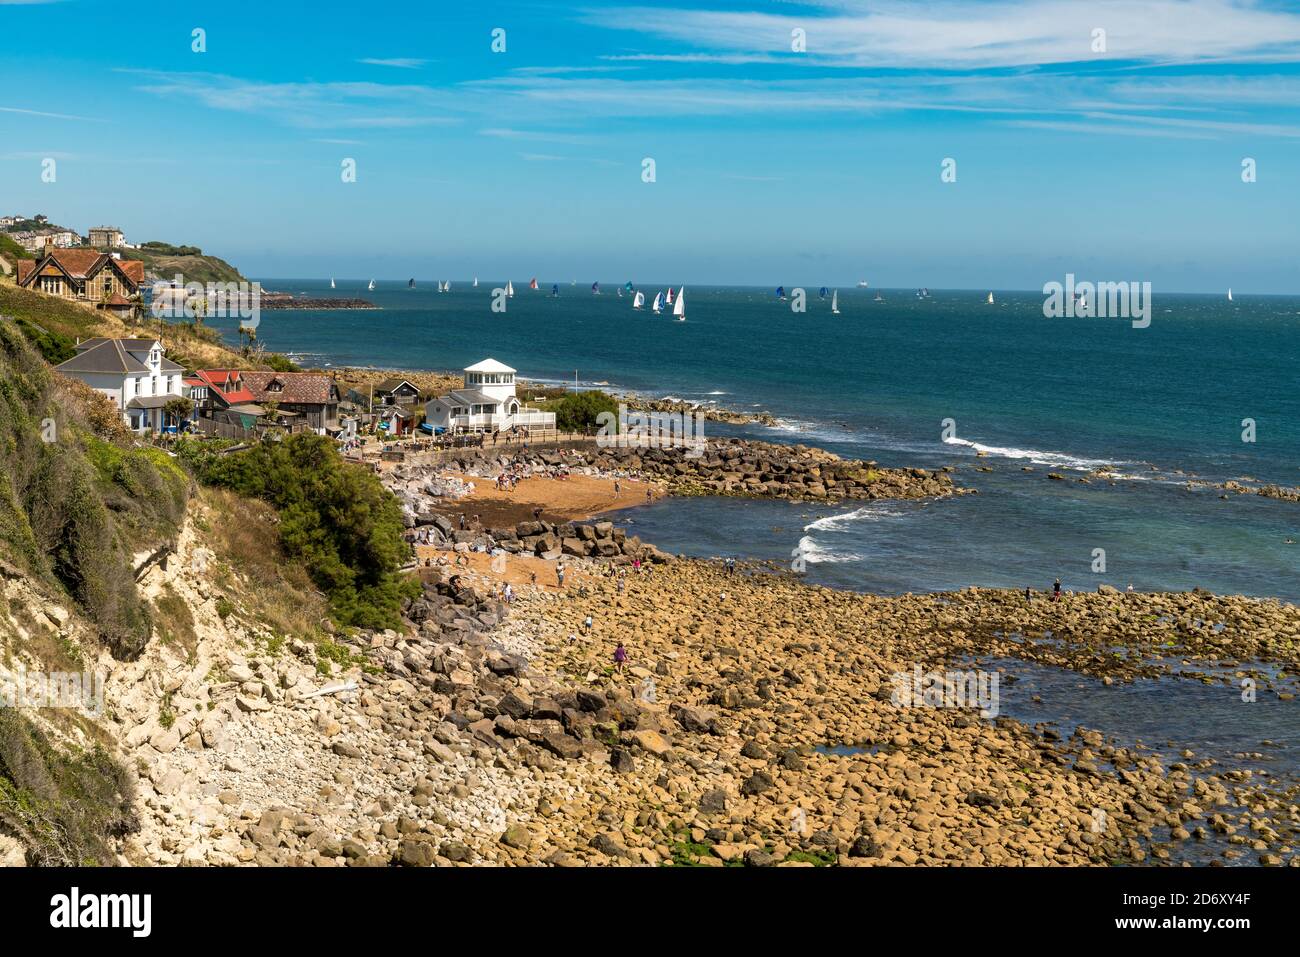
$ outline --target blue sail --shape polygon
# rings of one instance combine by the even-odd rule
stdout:
[[[599,289],[599,282],[594,282],[591,288],[592,292],[598,294],[600,290]]]
[[[819,297],[823,299],[826,297],[828,291],[827,287],[822,286],[819,292]]]
[[[629,293],[634,291],[633,282],[629,281],[625,283],[624,290]]]
[[[558,297],[558,285],[553,283],[551,296]]]
[[[779,298],[784,298],[785,294],[784,287],[780,285],[776,290],[775,295]]]

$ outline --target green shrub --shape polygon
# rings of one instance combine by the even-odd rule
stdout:
[[[597,427],[599,414],[607,412],[617,416],[618,408],[618,401],[606,393],[596,390],[568,393],[554,405],[558,428],[562,431],[581,431]]]
[[[191,449],[181,454],[196,467],[200,481],[268,502],[279,511],[281,541],[288,557],[301,560],[317,585],[329,599],[332,615],[341,624],[369,628],[399,628],[402,601],[417,594],[419,585],[398,572],[410,554],[399,504],[372,472],[344,462],[330,439],[302,432],[279,441],[265,441],[250,449],[220,457]]]

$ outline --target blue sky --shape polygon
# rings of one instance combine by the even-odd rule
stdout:
[[[0,5],[0,213],[41,212],[67,226],[120,225],[131,239],[197,244],[259,277],[485,278],[828,285],[1036,288],[1071,271],[1086,279],[1151,281],[1157,291],[1300,292],[1300,5],[1246,0],[923,2],[850,0],[641,4],[521,2],[276,5],[259,3],[112,5],[78,0]],[[57,182],[41,182],[41,161],[57,160]],[[1241,161],[1256,160],[1258,182],[1242,183]],[[941,183],[941,162],[956,159],[957,182]],[[343,159],[356,160],[357,182],[341,182]],[[656,183],[641,182],[643,158],[655,159]],[[207,52],[191,52],[193,29],[205,29]],[[505,29],[506,52],[491,52],[493,29]],[[806,51],[791,50],[794,29],[805,31]],[[1093,50],[1096,29],[1105,30],[1105,52]]]

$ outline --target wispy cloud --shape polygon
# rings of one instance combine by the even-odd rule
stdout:
[[[581,14],[586,22],[607,28],[626,30],[715,53],[778,54],[791,61],[791,31],[805,30],[808,61],[874,68],[988,68],[1077,63],[1105,59],[1179,63],[1250,57],[1288,61],[1300,60],[1300,11],[1280,4],[1246,0],[1007,0],[991,3],[949,0],[921,4],[896,0],[810,0],[807,12],[726,11],[636,6],[592,8]],[[1093,51],[1093,30],[1105,30],[1106,53]]]
[[[403,69],[420,69],[430,61],[420,58],[362,58],[355,61],[362,64]]]
[[[9,107],[0,107],[0,112],[56,119],[89,122],[104,122],[103,120],[81,116],[39,111],[29,109]],[[5,0],[0,0],[1,4]]]
[[[389,128],[416,127],[458,122],[452,114],[456,106],[451,92],[437,87],[362,82],[273,82],[249,80],[219,74],[124,70],[142,77],[140,92],[196,103],[214,109],[266,116],[301,128]]]

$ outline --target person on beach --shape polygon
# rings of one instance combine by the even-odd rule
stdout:
[[[1059,578],[1057,578],[1054,583],[1053,590],[1053,601],[1059,601],[1061,596],[1061,582]]]
[[[593,627],[593,618],[589,613],[584,619],[582,623],[582,630],[584,634],[590,634]]]
[[[564,564],[561,562],[557,562],[555,570],[557,581],[557,586],[562,588],[564,584],[565,568]]]
[[[540,506],[533,508],[533,515],[535,521],[540,521],[544,509]]]
[[[615,479],[613,485],[614,497],[617,498],[619,497],[621,489],[620,484],[618,479]]]
[[[651,502],[653,498],[652,492],[652,488],[647,488],[646,493],[646,497],[647,503]]]
[[[1025,597],[1027,604],[1032,603],[1032,594],[1030,586],[1025,586]]]
[[[736,566],[735,558],[731,557],[728,557],[725,562],[725,567],[728,574],[734,574]]]
[[[459,530],[466,530],[466,518],[465,513],[460,513],[459,518]]]
[[[619,641],[613,654],[613,658],[615,670],[622,673],[624,664],[627,659],[627,652],[622,642]]]
[[[512,586],[510,583],[506,583],[503,593],[503,598],[506,604],[510,604],[513,602],[514,594]]]

